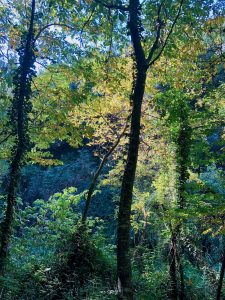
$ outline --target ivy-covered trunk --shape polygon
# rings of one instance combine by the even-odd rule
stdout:
[[[117,262],[118,284],[118,299],[133,299],[131,263],[129,251],[130,243],[130,220],[132,200],[132,195],[135,177],[138,155],[140,138],[141,110],[145,87],[147,70],[144,52],[141,45],[140,30],[139,10],[140,8],[139,1],[135,0],[130,0],[129,11],[130,17],[129,26],[134,49],[135,63],[135,76],[133,84],[133,90],[131,95],[132,109],[128,154],[123,177],[122,184],[119,207],[118,221]]]
[[[131,280],[131,265],[129,253],[130,231],[130,219],[132,199],[132,195],[136,168],[138,155],[139,141],[140,130],[141,110],[142,101],[144,93],[145,84],[146,78],[146,70],[138,70],[136,77],[134,88],[134,91],[132,95],[133,106],[131,124],[130,139],[129,143],[128,156],[124,173],[122,185],[119,209],[118,222],[118,246],[117,250],[118,270],[118,287],[120,298],[133,299],[133,294]]]
[[[179,207],[181,210],[185,208],[186,204],[185,197],[186,188],[185,186],[189,176],[188,172],[189,158],[191,139],[192,131],[189,122],[189,106],[186,102],[183,106],[181,102],[181,107],[180,111],[181,113],[180,118],[181,122],[181,126],[178,139],[178,149],[179,169],[178,198],[179,196],[178,203]],[[180,277],[180,286],[179,299],[181,300],[186,299],[185,290],[184,277],[184,273],[182,260],[183,254],[183,246],[181,238],[181,225],[177,227],[178,243],[179,243],[178,259],[177,257],[178,262]]]
[[[186,205],[185,194],[186,190],[185,186],[189,176],[188,173],[189,156],[191,139],[191,128],[189,124],[189,114],[188,116],[189,107],[187,103],[185,103],[185,98],[183,103],[181,100],[180,109],[180,128],[177,140],[177,145],[178,151],[177,149],[178,165],[178,190],[177,188],[178,194],[178,206],[180,210],[184,209]],[[180,285],[178,298],[181,300],[186,299],[185,291],[184,276],[184,272],[182,259],[183,255],[183,246],[181,237],[182,223],[180,222],[175,229],[176,239],[175,241],[177,250],[176,255],[177,270],[179,273],[179,281]]]
[[[20,175],[20,171],[24,158],[29,146],[28,125],[28,114],[31,110],[31,105],[30,101],[31,93],[31,81],[33,76],[35,75],[34,66],[35,57],[34,56],[34,26],[35,4],[35,0],[32,0],[31,7],[31,14],[29,28],[28,30],[21,39],[21,46],[18,51],[19,57],[19,66],[14,77],[14,94],[12,106],[10,113],[10,121],[13,127],[12,129],[15,136],[15,144],[12,153],[12,157],[8,179],[8,185],[6,198],[7,202],[5,215],[1,227],[0,263],[0,274],[4,271],[5,260],[7,256],[12,228],[16,199],[16,192]]]

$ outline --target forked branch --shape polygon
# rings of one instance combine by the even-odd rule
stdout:
[[[163,52],[173,31],[174,28],[181,13],[182,8],[184,1],[185,0],[181,0],[180,3],[178,11],[176,16],[174,20],[168,33],[161,49],[157,55],[152,60],[153,56],[153,55],[156,49],[156,45],[158,45],[159,40],[160,36],[158,36],[160,33],[162,27],[162,25],[160,29],[160,25],[159,25],[157,34],[156,39],[151,49],[148,57],[147,60],[148,67],[149,67],[155,63],[161,55]],[[161,7],[160,10],[158,11],[160,14]]]

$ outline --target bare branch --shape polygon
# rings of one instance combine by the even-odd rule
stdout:
[[[95,10],[95,8],[93,8],[89,16],[85,22],[84,23],[81,29],[80,34],[80,46],[83,45],[82,36],[84,29],[89,23],[92,17]]]
[[[0,145],[7,141],[10,136],[12,136],[12,132],[10,133],[4,138],[0,141]]]
[[[164,4],[165,0],[163,0],[159,6],[157,14],[157,29],[156,38],[154,43],[153,46],[152,46],[147,59],[147,65],[152,59],[153,55],[158,48],[159,46],[159,42],[161,35],[161,30],[163,26],[163,23],[160,17],[161,12],[163,4]]]
[[[181,0],[180,3],[178,11],[176,16],[170,29],[166,38],[162,47],[160,51],[152,61],[152,57],[149,56],[147,60],[148,66],[149,67],[155,63],[161,55],[165,48],[172,33],[174,28],[181,13],[182,6],[184,2],[184,0]],[[153,44],[153,46],[152,49],[154,46]],[[154,52],[153,53],[154,55]]]
[[[116,148],[119,144],[122,137],[124,136],[129,124],[129,122],[131,115],[128,116],[124,129],[118,137],[116,141],[105,155],[102,160],[93,178],[88,190],[85,206],[82,216],[82,221],[81,219],[82,224],[85,224],[86,222],[88,211],[91,203],[91,199],[99,176],[108,158]]]
[[[71,29],[75,29],[74,27],[64,23],[52,23],[48,24],[42,27],[36,35],[34,39],[35,42],[40,36],[43,31],[48,28],[52,26],[56,26],[65,27]]]

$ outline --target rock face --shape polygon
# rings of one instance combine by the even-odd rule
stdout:
[[[54,150],[56,153],[55,157],[63,162],[63,165],[47,167],[43,167],[36,165],[31,165],[26,167],[23,171],[23,176],[21,182],[20,190],[20,194],[24,202],[31,203],[38,198],[46,200],[52,195],[57,192],[61,192],[65,188],[73,186],[77,188],[79,193],[80,192],[86,189],[92,177],[92,172],[97,166],[97,160],[92,154],[91,150],[83,148],[85,149],[73,150],[68,150],[61,154],[58,151]]]
[[[62,192],[63,189],[70,187],[76,187],[78,193],[79,193],[87,189],[99,164],[99,159],[94,156],[91,148],[85,147],[78,149],[73,149],[65,145],[60,144],[58,147],[54,146],[52,150],[55,159],[60,159],[63,163],[63,165],[44,167],[37,165],[30,165],[25,167],[23,171],[21,181],[19,193],[20,196],[23,200],[24,205],[30,204],[37,199],[42,199],[47,201],[49,197],[58,192]],[[90,210],[90,215],[107,219],[111,216],[113,216],[115,206],[113,200],[113,195],[115,191],[109,186],[105,186],[97,189],[99,191],[94,195]],[[82,209],[84,201],[79,204],[80,209]]]

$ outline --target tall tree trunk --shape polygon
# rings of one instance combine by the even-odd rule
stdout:
[[[128,156],[125,169],[123,178],[122,185],[119,209],[118,222],[118,233],[117,252],[118,274],[118,287],[121,300],[125,297],[125,299],[133,299],[133,294],[131,280],[131,264],[129,252],[130,234],[130,219],[132,199],[132,195],[136,168],[138,155],[139,141],[140,130],[141,110],[142,101],[144,93],[145,84],[146,78],[146,70],[139,70],[137,73],[136,78],[133,95],[132,94],[133,106],[131,122],[131,128],[129,145]]]
[[[178,150],[177,157],[178,155],[178,171],[179,175],[178,180],[178,205],[180,210],[184,209],[186,204],[185,197],[185,189],[186,191],[185,185],[188,178],[188,163],[190,147],[191,139],[191,129],[189,124],[188,115],[188,104],[186,107],[181,101],[180,114],[180,130],[179,135],[177,140]],[[177,238],[176,240],[177,246],[176,244],[177,250],[177,263],[180,279],[179,300],[183,300],[186,298],[185,293],[184,272],[182,260],[183,252],[183,247],[181,238],[181,234],[182,224],[180,223],[175,230]]]
[[[178,151],[177,150],[178,170],[178,206],[180,210],[184,209],[186,204],[185,201],[185,185],[188,178],[188,168],[187,170],[190,146],[191,134],[191,129],[189,125],[188,116],[188,105],[181,101],[180,114],[180,129],[177,141]],[[174,241],[176,249],[176,255],[175,262],[177,269],[179,273],[179,292],[178,294],[179,300],[183,300],[186,299],[185,292],[184,275],[183,262],[182,264],[183,248],[184,248],[182,244],[181,235],[182,223],[179,223],[176,227],[174,231],[176,238]],[[170,279],[173,281],[173,278]]]
[[[221,298],[221,294],[223,282],[225,270],[225,249],[224,247],[223,256],[222,265],[221,267],[219,280],[218,285],[217,291],[216,300],[220,300]]]
[[[140,134],[141,116],[141,111],[146,81],[146,75],[148,68],[154,64],[163,52],[167,44],[168,40],[179,17],[182,8],[183,0],[180,1],[180,5],[176,16],[162,46],[160,47],[161,31],[163,22],[161,22],[161,11],[164,1],[162,1],[158,8],[157,16],[158,23],[156,37],[147,57],[142,46],[141,35],[142,26],[141,21],[141,8],[139,0],[130,0],[128,9],[129,17],[128,26],[129,26],[134,53],[136,71],[133,86],[133,90],[131,94],[132,109],[131,120],[131,127],[129,141],[128,153],[122,183],[120,198],[118,218],[117,247],[117,265],[118,287],[118,298],[121,299],[133,300],[132,280],[131,263],[129,251],[130,249],[130,220],[132,199],[132,195],[135,177],[138,155]],[[154,54],[158,50],[157,56]]]
[[[31,93],[31,82],[32,78],[35,74],[34,69],[34,26],[35,0],[32,0],[31,7],[31,14],[29,28],[25,40],[21,42],[21,47],[19,50],[19,66],[14,77],[14,93],[12,109],[10,114],[12,126],[16,136],[15,146],[12,158],[9,175],[9,183],[7,193],[7,205],[4,219],[1,225],[1,234],[0,257],[0,274],[2,274],[4,270],[5,262],[7,256],[11,233],[16,199],[16,192],[20,175],[20,169],[24,159],[29,143],[29,139],[27,131],[28,121],[28,114],[31,109],[30,99]]]
[[[136,64],[135,65],[135,76],[133,84],[133,90],[131,95],[132,109],[128,154],[123,177],[121,191],[119,207],[118,220],[117,247],[117,264],[118,286],[118,298],[121,299],[133,300],[132,278],[131,263],[129,250],[130,246],[130,220],[133,188],[137,163],[140,138],[141,112],[146,80],[146,73],[147,71],[145,55],[141,44],[139,15],[140,5],[138,0],[130,0],[129,11],[130,16],[129,25],[133,45]]]

